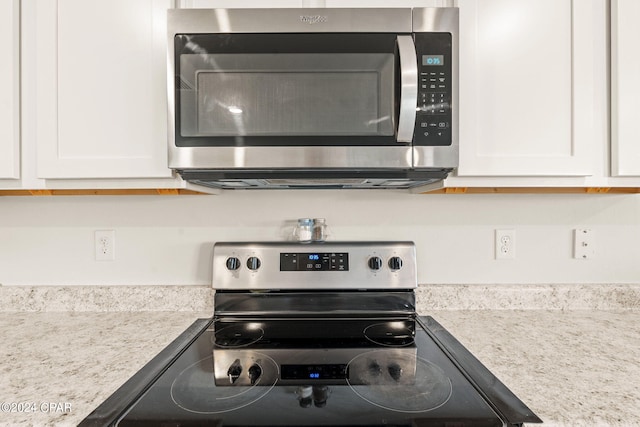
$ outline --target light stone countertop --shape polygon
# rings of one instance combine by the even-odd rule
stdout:
[[[416,307],[418,312],[425,313],[435,310],[600,310],[640,309],[640,284],[544,284],[540,285],[506,284],[473,285],[429,284],[419,286],[416,290]],[[213,287],[199,285],[169,286],[0,286],[0,312],[12,311],[25,312],[149,312],[157,311],[178,312],[212,312],[214,295]]]
[[[504,310],[442,311],[421,312],[433,316],[458,339],[539,416],[545,421],[545,426],[640,426],[640,310]],[[0,351],[0,403],[31,403],[36,412],[0,412],[0,426],[72,426],[78,423],[148,361],[199,317],[208,317],[210,312],[151,312],[0,312],[0,325],[3,341]]]

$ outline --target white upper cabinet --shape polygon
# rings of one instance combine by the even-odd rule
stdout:
[[[388,0],[319,0],[325,2],[326,7],[338,8],[343,7],[348,8],[355,7],[353,8],[362,7],[384,8],[391,7],[397,8],[404,7],[441,7],[452,6],[452,0],[395,0],[391,2]]]
[[[617,176],[640,176],[640,28],[640,0],[612,0],[611,24],[612,38],[612,138],[612,175]]]
[[[597,105],[596,86],[606,84],[606,55],[598,56],[596,38],[604,39],[604,25],[600,28],[597,20],[605,21],[605,16],[596,14],[593,1],[551,0],[457,0],[460,11],[460,162],[458,176],[585,176],[593,174],[594,155],[597,144],[607,143],[596,122],[606,120],[605,105]],[[602,117],[596,117],[599,110]]]
[[[640,181],[640,73],[640,0],[400,0],[393,2],[378,0],[127,0],[0,0],[0,41],[6,60],[0,62],[0,183],[7,188],[100,188],[104,185],[129,188],[182,186],[167,167],[166,10],[173,7],[213,8],[274,7],[402,7],[456,6],[460,8],[459,72],[460,167],[446,185],[457,186],[600,186],[628,186]],[[611,165],[609,169],[608,98],[608,9],[611,2]]]
[[[166,9],[173,6],[172,0],[36,0],[34,27],[27,30],[35,32],[36,108],[37,178],[151,178],[171,176],[167,160],[166,49]]]
[[[405,0],[394,3],[393,7],[456,6],[460,8],[460,83],[459,87],[460,135],[460,164],[457,176],[505,177],[585,177],[599,172],[595,156],[606,141],[606,97],[602,95],[606,87],[606,18],[603,0],[576,1],[566,0]],[[327,7],[388,7],[386,1],[326,0]],[[464,185],[474,185],[468,179]]]
[[[0,178],[18,179],[20,175],[20,126],[19,111],[20,107],[19,98],[19,60],[20,42],[19,31],[20,27],[19,0],[1,0],[0,5],[0,48],[5,59],[0,62]]]
[[[177,0],[177,6],[181,8],[288,8],[286,7],[293,8],[301,7],[303,1],[310,1],[308,0],[272,0],[267,2],[263,0]]]

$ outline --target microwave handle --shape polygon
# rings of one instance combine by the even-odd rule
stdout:
[[[413,138],[415,124],[418,92],[418,76],[417,57],[415,45],[412,36],[408,35],[399,35],[397,38],[398,51],[400,63],[400,103],[396,142],[412,142]]]

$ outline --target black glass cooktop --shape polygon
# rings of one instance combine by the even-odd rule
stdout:
[[[518,425],[525,421],[540,422],[538,418],[432,318],[426,317],[420,319],[342,320],[344,327],[337,327],[338,319],[325,319],[218,322],[202,319],[197,322],[86,419],[80,425],[159,426],[442,426],[458,427]]]

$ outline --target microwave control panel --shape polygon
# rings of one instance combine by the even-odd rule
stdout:
[[[418,67],[418,99],[414,137],[414,145],[431,146],[447,146],[452,144],[452,37],[450,33],[415,33],[415,39]]]

